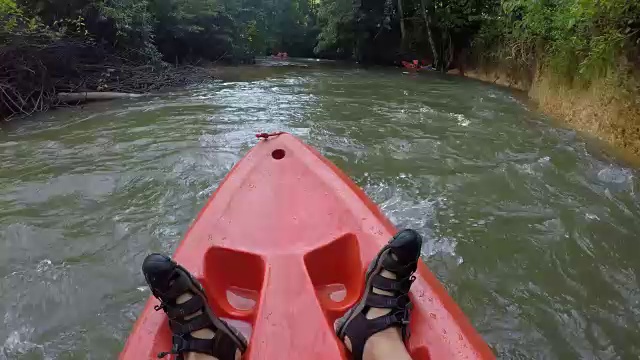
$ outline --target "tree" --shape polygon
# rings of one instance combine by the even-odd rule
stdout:
[[[425,4],[425,0],[420,0],[421,11],[423,18],[428,40],[431,47],[432,55],[433,55],[434,65],[438,68],[440,63],[438,54],[431,30],[431,25],[430,16],[427,11]]]
[[[355,38],[354,24],[355,26],[355,14],[353,6],[349,0],[324,0],[320,2],[318,9],[318,22],[320,26],[320,32],[318,35],[318,42],[315,49],[316,54],[344,59],[353,57]]]
[[[397,0],[398,2],[398,11],[400,19],[401,44],[400,49],[405,52],[406,46],[406,33],[405,20],[403,6],[403,0]]]

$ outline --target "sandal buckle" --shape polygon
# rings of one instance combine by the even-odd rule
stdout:
[[[187,343],[186,339],[182,336],[181,335],[173,334],[172,337],[173,346],[172,351],[178,354],[185,351]]]
[[[166,304],[165,304],[161,302],[159,305],[155,305],[154,308],[155,311],[166,310]]]
[[[413,304],[410,302],[408,302],[404,309],[401,312],[402,316],[401,321],[402,325],[408,325],[409,323],[410,314],[411,310]]]
[[[162,352],[158,354],[158,358],[163,358],[168,355],[172,354],[177,355],[177,354],[181,354],[187,350],[186,344],[187,345],[188,344],[187,340],[182,337],[182,336],[176,334],[172,334],[172,341],[173,345],[171,350],[167,352]]]
[[[410,321],[410,312],[413,304],[410,301],[405,308],[401,311],[402,316],[401,320],[400,320],[402,332],[402,338],[406,341],[411,336],[411,332],[409,327]]]
[[[411,275],[400,280],[397,286],[397,290],[398,290],[404,293],[408,293],[411,286],[416,279],[416,277],[412,275]]]
[[[395,321],[399,324],[405,326],[403,325],[408,325],[410,321],[410,312],[412,305],[410,302],[405,308],[401,309],[399,309],[399,311],[394,312],[393,315],[395,317]]]

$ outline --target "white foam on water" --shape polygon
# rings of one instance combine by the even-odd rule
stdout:
[[[466,127],[470,125],[471,121],[462,114],[454,113],[446,113],[446,115],[447,115],[456,120],[456,121],[459,126]]]
[[[52,267],[52,261],[48,259],[44,259],[37,264],[36,268],[36,272],[38,273],[42,273],[46,271]]]
[[[424,113],[434,114],[438,114],[439,112],[428,106],[424,105],[419,108],[419,113],[425,114]]]
[[[458,256],[455,251],[457,244],[457,240],[449,236],[440,236],[434,232],[437,207],[444,200],[437,198],[422,198],[412,193],[411,189],[402,189],[395,185],[389,185],[385,183],[369,184],[364,185],[365,191],[397,228],[411,228],[416,230],[422,235],[424,240],[422,252],[427,258],[439,255],[445,255],[455,257],[458,264],[463,262],[462,257]],[[397,178],[402,181],[411,180],[409,174],[402,174]]]
[[[591,220],[600,220],[600,219],[597,215],[590,213],[586,213],[585,216],[586,219]]]
[[[458,125],[465,127],[469,126],[470,122],[471,121],[463,116],[465,115],[459,114],[454,114],[454,117],[457,119]]]
[[[598,181],[605,186],[605,196],[613,200],[615,197],[613,194],[627,193],[633,196],[637,195],[635,189],[637,181],[632,170],[627,168],[622,168],[611,164],[609,164],[599,170],[596,168],[595,170],[599,172],[595,175]],[[628,211],[624,205],[623,207],[627,213]]]
[[[8,141],[0,143],[0,148],[3,147],[10,147],[14,146],[19,145],[19,143],[14,141]]]
[[[598,172],[597,176],[599,180],[608,183],[622,184],[630,181],[631,173],[629,169],[624,169],[612,166],[603,169]]]
[[[42,349],[44,346],[28,341],[34,330],[30,328],[23,328],[18,331],[12,331],[9,335],[0,349],[0,360],[15,358],[15,355],[21,355],[38,348]]]
[[[515,164],[515,168],[522,172],[530,175],[534,175],[541,172],[544,168],[549,167],[551,158],[549,156],[545,156],[532,163],[520,164]]]

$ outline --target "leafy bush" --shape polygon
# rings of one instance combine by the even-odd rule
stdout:
[[[539,1],[519,0],[503,0],[501,8],[486,20],[475,43],[479,51],[486,50],[491,56],[531,66],[530,59],[535,58],[542,60],[542,64],[564,81],[586,84],[618,72],[621,57],[638,46],[640,26],[640,8],[638,3],[625,0],[605,0],[596,2],[587,0],[543,0]],[[506,49],[511,51],[511,56],[503,56]]]
[[[343,0],[326,0],[321,2],[318,11],[318,20],[321,30],[318,36],[318,42],[315,48],[315,52],[321,54],[329,52],[334,52],[338,58],[347,58],[352,56],[354,42],[355,40],[354,28],[355,16],[351,3]]]

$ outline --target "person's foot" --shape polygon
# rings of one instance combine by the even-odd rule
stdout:
[[[355,305],[341,318],[336,321],[335,328],[337,336],[343,341],[352,354],[354,360],[362,360],[365,353],[365,344],[368,349],[374,347],[376,339],[388,340],[403,347],[402,342],[408,338],[408,326],[411,303],[408,295],[410,287],[415,279],[413,274],[416,270],[420,255],[422,243],[422,238],[416,231],[408,229],[397,233],[372,261],[368,268],[365,278],[365,290],[359,302]],[[395,356],[396,359],[409,357],[405,350],[406,357]]]
[[[247,343],[245,339],[238,331],[216,316],[208,306],[206,295],[200,283],[190,275],[186,269],[176,263],[167,256],[159,254],[150,254],[145,259],[142,266],[142,270],[146,280],[154,296],[160,300],[160,305],[156,306],[156,310],[162,309],[169,318],[169,325],[173,334],[173,348],[169,351],[161,353],[157,356],[163,357],[169,354],[174,354],[178,355],[177,359],[183,359],[188,353],[196,353],[214,357],[219,360],[237,360],[247,347]]]

